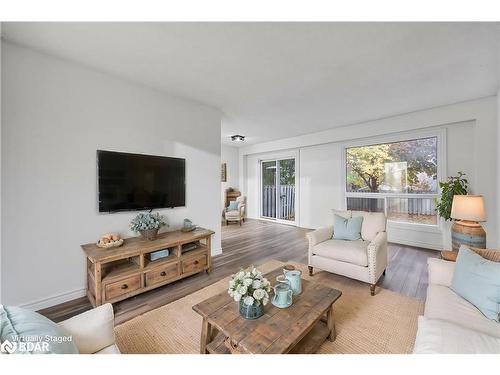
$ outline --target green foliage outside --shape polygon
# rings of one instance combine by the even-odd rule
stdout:
[[[348,148],[346,152],[347,166],[347,191],[356,192],[379,192],[388,187],[384,184],[388,178],[385,168],[387,163],[406,162],[405,179],[403,193],[436,192],[437,166],[437,137],[428,138],[401,142]]]
[[[295,185],[295,159],[287,159],[278,161],[280,169],[280,185]],[[263,186],[274,186],[276,178],[276,162],[272,161],[267,162],[263,162],[262,165],[263,171],[262,176],[263,182]]]
[[[287,160],[283,160],[279,161],[280,165],[280,185],[294,185],[295,183],[295,160],[293,159],[289,159]]]

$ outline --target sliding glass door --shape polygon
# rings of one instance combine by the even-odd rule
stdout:
[[[261,161],[261,217],[289,223],[295,223],[295,158],[280,159]]]
[[[276,159],[272,161],[263,161],[261,164],[262,176],[261,180],[262,188],[262,207],[261,216],[265,218],[277,218],[276,202],[277,178],[277,164]]]
[[[285,159],[278,161],[279,190],[278,194],[279,198],[278,207],[278,219],[294,222],[295,220],[295,159]]]

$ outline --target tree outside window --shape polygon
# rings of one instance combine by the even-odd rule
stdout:
[[[347,166],[347,182],[346,191],[351,192],[394,193],[437,193],[437,137],[427,138],[400,142],[347,148],[346,152]]]
[[[361,210],[375,212],[386,212],[389,220],[437,225],[437,219],[433,195],[437,195],[438,189],[437,178],[438,165],[437,154],[437,136],[419,139],[381,144],[346,148],[346,186],[347,208],[353,210]],[[418,194],[425,194],[428,196],[419,198]],[[366,199],[362,196],[367,193]]]

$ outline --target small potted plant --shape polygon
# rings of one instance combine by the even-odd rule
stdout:
[[[159,229],[163,226],[167,225],[164,216],[157,213],[154,214],[150,213],[139,213],[131,222],[130,227],[132,231],[140,233],[141,238],[149,240],[155,240],[157,237]]]
[[[271,288],[270,282],[262,276],[262,273],[252,266],[250,271],[246,271],[242,269],[238,273],[233,275],[229,283],[228,293],[235,301],[239,303],[239,309],[240,315],[247,319],[256,319],[263,315],[264,311],[263,307],[269,302],[269,295]]]

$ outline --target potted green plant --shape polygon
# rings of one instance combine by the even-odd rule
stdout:
[[[447,221],[452,220],[451,215],[451,211],[453,200],[454,195],[468,195],[468,181],[465,177],[466,174],[462,172],[458,172],[458,176],[454,176],[448,177],[445,182],[440,182],[439,185],[441,190],[441,194],[440,199],[437,203],[436,208],[438,215]]]
[[[149,212],[150,213],[139,213],[131,222],[130,227],[132,231],[140,233],[141,237],[148,240],[154,240],[157,238],[158,232],[160,228],[167,225],[164,216],[157,213],[154,214]]]

